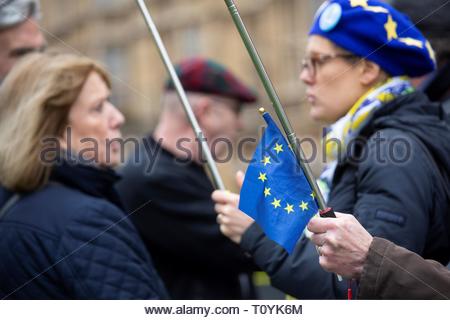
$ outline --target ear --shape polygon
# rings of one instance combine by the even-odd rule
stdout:
[[[68,145],[68,139],[72,137],[68,137],[71,136],[70,131],[71,133],[72,129],[69,125],[67,126],[66,126],[63,132],[62,136],[58,137],[59,146],[63,149],[67,149]]]
[[[380,78],[382,77],[383,73],[379,65],[371,61],[365,60],[363,60],[361,64],[361,69],[360,82],[362,85],[371,87],[381,80]]]
[[[211,113],[211,109],[212,105],[211,104],[210,99],[206,98],[207,97],[203,97],[198,99],[195,103],[195,106],[193,106],[193,110],[194,114],[198,120],[198,121],[201,126],[205,124],[208,120],[209,116]]]

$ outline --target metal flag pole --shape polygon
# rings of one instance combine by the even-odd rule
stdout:
[[[155,24],[145,4],[144,0],[136,0],[147,26],[149,29],[154,39],[161,57],[170,76],[173,82],[191,125],[200,144],[203,155],[207,162],[207,165],[216,188],[221,190],[225,190],[225,187],[218,170],[206,140],[194,114],[185,92],[184,88],[183,88],[166,49]]]
[[[332,209],[327,207],[325,201],[308,164],[304,161],[305,157],[303,151],[298,143],[296,135],[282,106],[279,98],[262,62],[260,57],[244,24],[241,18],[238,10],[233,0],[225,0],[225,2],[247,50],[266,91],[273,105],[275,111],[278,117],[298,162],[302,169],[315,195],[322,217],[335,217],[334,213]]]

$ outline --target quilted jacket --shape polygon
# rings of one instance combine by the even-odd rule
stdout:
[[[118,177],[110,170],[102,170],[80,164],[74,165],[64,162],[54,168],[49,184],[42,189],[28,194],[20,194],[19,199],[0,218],[0,299],[154,299],[167,298],[167,293],[135,228],[121,208],[113,187]],[[6,202],[13,194],[0,187],[0,207],[4,207]]]

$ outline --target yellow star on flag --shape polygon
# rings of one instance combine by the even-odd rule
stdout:
[[[264,193],[265,197],[272,195],[271,194],[271,188],[265,188]]]
[[[271,164],[270,159],[270,157],[269,156],[265,156],[263,160],[260,161],[264,164],[265,167],[267,164]]]
[[[312,191],[310,195],[312,199],[315,199],[315,193],[313,192]]]
[[[388,41],[391,41],[392,39],[396,39],[398,38],[397,31],[397,23],[393,20],[391,15],[388,15],[388,20],[386,24],[384,24],[385,29],[387,33],[387,37]]]
[[[283,209],[286,210],[288,214],[291,214],[289,213],[294,212],[293,205],[291,205],[287,203],[286,207]]]
[[[262,180],[260,181],[265,182],[267,180],[266,173],[262,173],[260,172],[258,179],[258,180]]]
[[[358,7],[356,6],[367,7],[368,5],[367,0],[350,0],[350,3],[352,7]]]
[[[275,210],[277,207],[281,207],[280,201],[282,201],[275,198],[274,199],[272,203],[270,203],[274,206]]]
[[[307,203],[303,201],[302,202],[300,205],[300,209],[301,207],[302,211],[308,210],[308,203]]]
[[[274,149],[277,153],[277,154],[281,152],[283,152],[283,148],[282,148],[283,146],[277,143],[276,142],[276,147],[275,145]]]

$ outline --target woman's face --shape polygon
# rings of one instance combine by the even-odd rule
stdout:
[[[111,167],[119,164],[121,157],[121,145],[120,140],[122,137],[120,129],[124,122],[124,117],[120,111],[108,101],[110,94],[110,90],[100,75],[93,71],[87,78],[77,99],[70,109],[68,120],[68,127],[64,134],[64,147],[76,152],[80,156],[89,161],[94,161],[97,165],[102,166]]]
[[[343,51],[338,48],[330,41],[324,37],[313,35],[308,40],[304,67],[300,74],[300,78],[306,85],[306,96],[311,106],[310,115],[313,120],[328,124],[332,124],[347,113],[355,103],[369,88],[360,82],[361,70],[358,66],[352,66],[357,60],[348,53]]]

